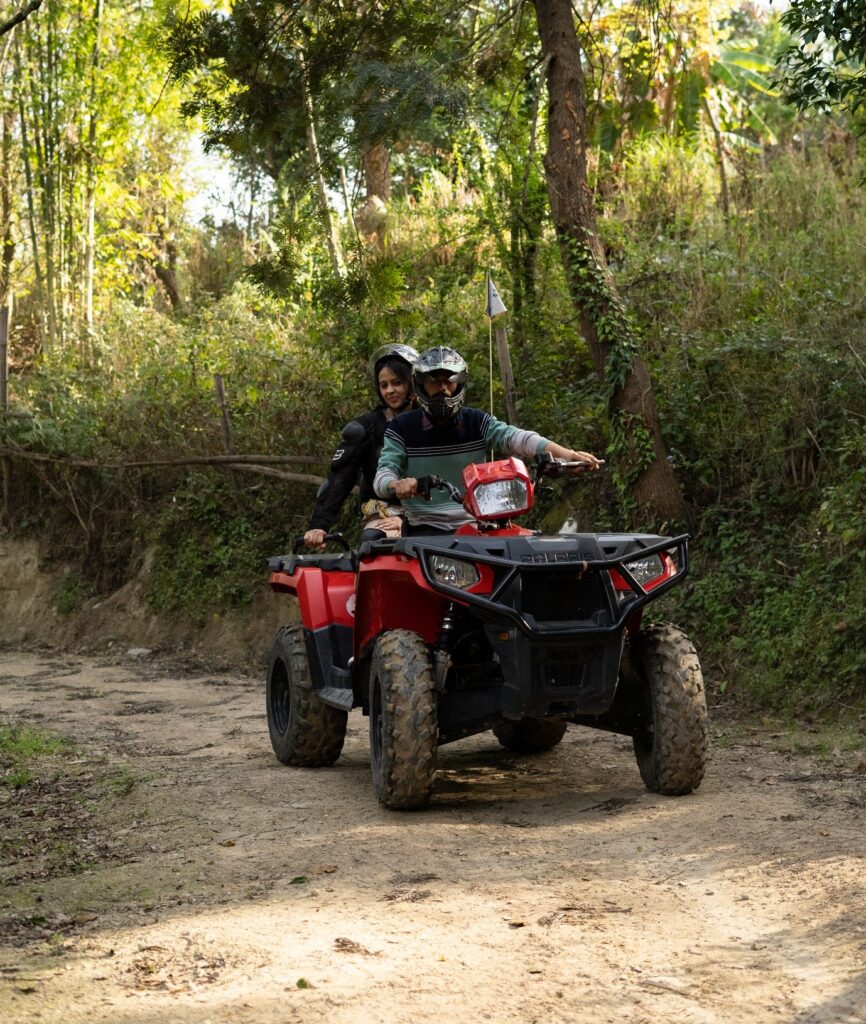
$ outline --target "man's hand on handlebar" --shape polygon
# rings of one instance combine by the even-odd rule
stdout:
[[[393,492],[396,498],[402,500],[410,498],[414,496],[418,493],[418,482],[416,478],[402,478],[393,482]]]
[[[601,467],[602,461],[592,454],[587,452],[569,449],[554,442],[552,442],[546,447],[545,451],[554,457],[560,459],[570,462],[580,462],[585,463],[587,469],[596,470]]]

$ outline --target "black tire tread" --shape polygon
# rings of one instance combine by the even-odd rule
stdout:
[[[373,767],[374,786],[379,801],[389,809],[402,810],[416,809],[427,803],[431,795],[436,769],[438,742],[437,698],[427,645],[419,635],[407,630],[394,630],[385,633],[377,640],[373,655],[371,685],[378,679],[381,688],[382,712],[385,720],[381,764]]]
[[[703,677],[698,657],[693,644],[683,631],[671,624],[653,624],[642,629],[637,647],[640,670],[649,688],[648,698],[652,706],[654,734],[650,748],[635,736],[634,747],[642,779],[650,790],[666,795],[685,795],[697,789],[703,780],[708,752],[708,734],[707,711]]]
[[[305,767],[323,767],[332,765],[341,755],[347,727],[347,713],[320,702],[313,689],[302,626],[287,626],[279,630],[274,641],[271,660],[280,657],[285,661],[291,687],[292,713],[289,730],[292,736],[279,736],[269,718],[272,745],[279,760],[286,765]]]

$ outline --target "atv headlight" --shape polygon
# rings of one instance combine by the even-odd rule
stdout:
[[[517,479],[506,479],[478,485],[474,490],[472,496],[477,509],[479,518],[496,517],[507,515],[515,515],[526,509],[528,504],[528,491],[525,480]]]
[[[464,590],[470,588],[480,581],[480,577],[476,569],[472,564],[459,560],[439,555],[430,556],[429,564],[432,576],[438,583]]]
[[[649,582],[664,574],[664,566],[660,556],[657,554],[627,562],[623,564],[641,586],[645,586]]]

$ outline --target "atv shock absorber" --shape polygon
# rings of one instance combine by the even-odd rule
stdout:
[[[437,691],[444,691],[448,671],[452,663],[450,649],[455,628],[455,606],[453,602],[448,604],[443,615],[436,647],[433,652],[433,660],[434,682]]]

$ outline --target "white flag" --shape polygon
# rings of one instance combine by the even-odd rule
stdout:
[[[487,303],[485,312],[488,317],[493,319],[507,312],[507,310],[493,282],[491,275],[488,272],[487,279]]]

